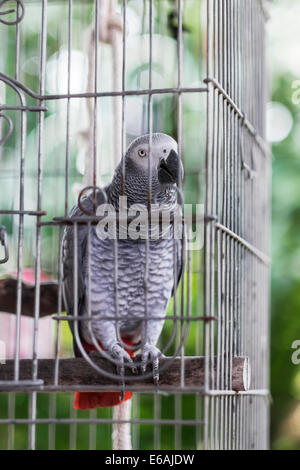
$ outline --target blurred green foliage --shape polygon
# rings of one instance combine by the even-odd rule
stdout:
[[[271,388],[273,397],[272,416],[272,425],[273,447],[280,449],[284,448],[295,449],[300,449],[300,423],[288,424],[295,410],[299,406],[300,390],[300,367],[291,363],[291,357],[293,350],[291,346],[294,340],[300,339],[300,323],[299,319],[300,305],[300,247],[299,240],[300,218],[300,186],[299,182],[300,168],[299,136],[300,124],[300,105],[294,104],[291,98],[295,91],[292,87],[292,82],[298,78],[288,74],[273,74],[272,100],[284,104],[293,116],[293,127],[288,137],[279,143],[274,143],[272,147],[273,154],[272,203],[273,232],[272,241],[272,273],[271,306],[272,319],[271,326]]]

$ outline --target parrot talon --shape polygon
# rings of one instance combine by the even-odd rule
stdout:
[[[119,343],[115,343],[110,347],[110,351],[113,358],[117,359],[120,363],[117,367],[117,373],[120,378],[120,384],[122,388],[121,390],[120,397],[120,401],[123,401],[125,396],[125,360],[126,362],[126,366],[130,367],[132,370],[136,370],[136,368],[133,364],[133,360],[132,359],[129,355],[122,347]]]
[[[122,364],[121,366],[118,366],[117,370],[118,374],[120,377],[120,384],[122,388],[121,391],[119,399],[121,401],[123,401],[125,396],[125,382],[124,378],[125,374],[124,362],[124,358],[123,358],[119,360],[121,360]]]
[[[141,367],[142,373],[146,373],[147,361],[149,358],[152,362],[153,381],[155,386],[157,387],[158,386],[159,378],[159,357],[163,356],[160,350],[154,346],[146,343],[144,346],[142,354],[142,362]]]
[[[154,384],[157,388],[159,381],[159,359],[157,358],[153,360],[153,378]]]
[[[125,385],[123,381],[122,386],[123,387],[120,393],[119,400],[121,402],[124,400],[125,396],[125,391],[124,389]]]
[[[119,371],[118,371],[121,378],[124,378],[125,373],[124,364],[124,362],[119,369]]]

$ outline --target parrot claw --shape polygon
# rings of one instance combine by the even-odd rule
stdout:
[[[146,371],[147,363],[148,359],[151,359],[152,361],[153,381],[155,386],[158,386],[159,378],[159,357],[163,356],[160,350],[153,345],[147,344],[147,342],[144,346],[142,353],[142,360],[141,369],[144,374]]]
[[[123,358],[121,359],[122,365],[117,367],[117,371],[119,376],[120,376],[121,387],[122,387],[120,395],[120,401],[124,401],[123,400],[125,396],[125,382],[124,377],[125,375],[124,360]]]
[[[125,351],[119,343],[114,343],[112,347],[111,345],[110,351],[113,358],[121,362],[122,363],[120,367],[123,367],[124,369],[124,363],[127,362],[129,363],[128,366],[133,367],[133,361],[129,354]]]
[[[122,347],[119,343],[115,343],[111,346],[110,350],[112,357],[120,362],[120,363],[117,367],[117,372],[120,377],[120,380],[122,388],[120,396],[120,401],[124,401],[123,400],[125,396],[125,362],[126,360],[128,366],[132,369],[133,373],[136,373],[136,368],[133,364],[133,360],[132,359],[129,355]]]
[[[123,401],[125,397],[125,385],[124,376],[120,378],[122,379],[121,382],[121,387],[122,387],[119,398],[120,401]]]
[[[155,386],[157,387],[159,382],[159,359],[157,358],[153,360],[153,381]]]

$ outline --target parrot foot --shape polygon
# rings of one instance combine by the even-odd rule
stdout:
[[[147,362],[150,359],[152,362],[153,377],[154,385],[157,386],[159,381],[159,357],[163,357],[163,355],[159,349],[155,346],[148,343],[145,343],[145,344],[142,351],[142,360],[141,369],[144,374],[145,370],[146,372]]]
[[[124,401],[123,400],[125,396],[125,379],[124,381],[125,373],[125,362],[127,362],[127,366],[131,367],[133,373],[136,373],[137,371],[136,367],[134,366],[133,361],[129,354],[125,351],[119,343],[115,343],[110,347],[110,352],[113,358],[119,361],[121,364],[117,366],[117,372],[120,377],[120,381],[121,383],[122,389],[120,397],[120,401]]]

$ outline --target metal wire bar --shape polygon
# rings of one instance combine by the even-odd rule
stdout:
[[[139,90],[126,90],[124,85],[124,89],[119,91],[96,92],[74,93],[55,94],[39,95],[19,81],[0,72],[0,80],[4,78],[8,80],[34,99],[43,101],[52,100],[83,98],[108,97],[120,96],[122,97],[129,96],[152,95],[161,94],[195,93],[206,93],[209,89],[206,87],[186,87],[180,88],[176,87],[170,88],[158,88]],[[31,111],[30,107],[24,105],[24,109]],[[15,109],[20,110],[18,106]]]
[[[66,130],[66,145],[65,168],[65,216],[67,216],[69,209],[69,183],[70,161],[70,105],[71,103],[70,98],[68,95],[67,102]],[[72,0],[68,0],[68,26],[67,57],[67,94],[70,95],[71,89],[71,62],[72,58],[71,54],[72,48],[72,12],[73,2]]]
[[[39,106],[14,106],[4,105],[0,105],[0,110],[12,110],[19,111],[21,110],[33,112],[46,111],[44,112],[48,111],[48,109],[47,107]]]
[[[3,424],[68,424],[112,424],[116,423],[147,424],[153,426],[153,419],[135,419],[121,420],[94,418],[59,418],[53,419],[48,418],[44,419],[38,419],[34,420],[22,419],[5,419],[0,422]],[[163,419],[159,419],[155,421],[157,425],[176,425],[178,424],[186,426],[191,426],[196,425],[203,424],[203,422],[195,420],[183,420]],[[71,447],[75,449],[75,435],[72,439]]]
[[[41,228],[38,223],[41,219],[41,215],[38,215],[36,229],[36,254],[35,277],[35,292],[34,315],[33,348],[33,358],[32,379],[33,381],[37,380],[38,370],[37,345],[38,339],[38,326],[40,299],[41,256]],[[47,38],[47,0],[42,1],[41,23],[40,56],[39,77],[40,89],[40,93],[43,94],[45,87],[45,78]],[[38,133],[39,137],[38,144],[38,168],[37,191],[37,212],[41,212],[42,208],[42,189],[43,167],[44,136],[43,132],[44,128],[44,112],[40,110],[38,117]],[[29,408],[31,420],[36,419],[37,403],[37,395],[35,391],[31,392]],[[34,425],[30,425],[29,430],[29,437],[28,446],[31,450],[35,449],[36,430]],[[39,105],[42,106],[44,102],[40,101]]]
[[[165,385],[161,385],[158,387],[142,385],[134,385],[126,384],[126,390],[141,393],[152,393],[158,390],[164,392],[169,392],[173,394],[181,394],[196,393],[200,396],[208,397],[213,396],[227,397],[230,396],[257,396],[266,397],[269,402],[270,397],[270,393],[269,389],[257,389],[244,391],[226,390],[205,390],[204,387],[192,386],[186,386],[182,389],[177,386]],[[31,381],[24,381],[14,382],[4,381],[0,383],[2,391],[10,391],[15,390],[18,392],[28,391],[34,389],[40,392],[55,392],[60,391],[64,392],[77,391],[95,391],[95,386],[71,385],[66,386],[62,385],[44,385],[41,380],[34,383]],[[101,391],[111,391],[112,385],[101,385]],[[124,389],[123,385],[113,385],[113,388],[116,391]],[[127,382],[129,377],[126,377]]]
[[[200,316],[190,317],[177,315],[157,316],[152,316],[148,315],[147,321],[149,320],[157,319],[158,320],[168,320],[172,321],[176,320],[190,322],[197,321],[195,322],[202,321],[216,321],[217,317]],[[92,321],[92,318],[89,316],[81,315],[77,317],[70,315],[53,315],[52,318],[56,320],[63,321]],[[106,316],[105,318],[108,320],[118,320],[122,317],[113,316]],[[146,321],[147,320],[144,319],[140,321]]]

